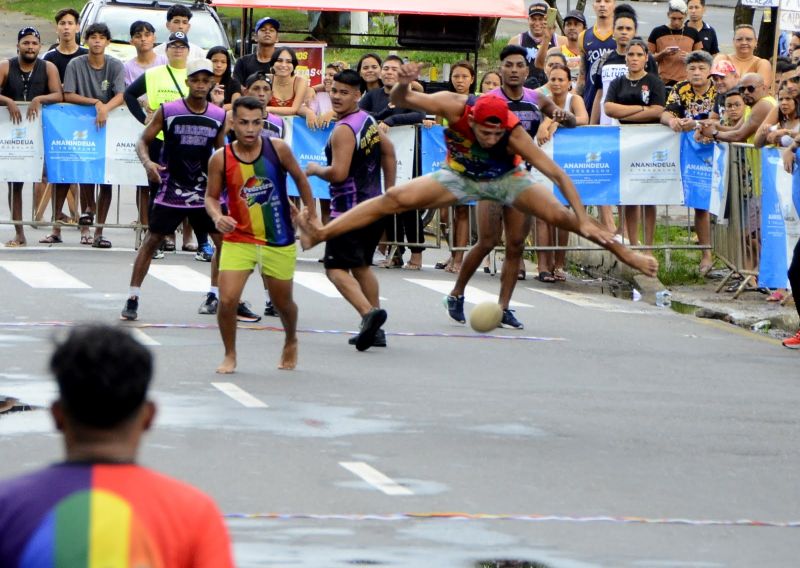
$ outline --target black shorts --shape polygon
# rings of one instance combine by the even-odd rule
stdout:
[[[180,226],[184,219],[188,219],[190,223],[196,232],[214,233],[218,232],[212,220],[206,211],[204,207],[196,208],[185,208],[171,207],[154,203],[150,209],[149,222],[149,227],[150,231],[157,234],[168,235],[172,233]]]
[[[374,253],[385,227],[385,221],[382,219],[370,225],[333,238],[326,242],[324,258],[324,268],[329,269],[347,269],[358,268],[371,265]]]

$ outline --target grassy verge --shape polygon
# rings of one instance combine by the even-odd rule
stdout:
[[[34,0],[0,0],[0,9],[10,11],[19,12],[51,20],[58,10],[75,5],[73,3],[64,1]]]
[[[701,252],[693,250],[669,250],[670,262],[667,266],[665,251],[655,251],[660,266],[658,276],[659,280],[666,286],[700,284],[704,282],[704,278],[698,273]],[[685,227],[672,225],[668,227],[659,225],[656,229],[655,240],[656,245],[661,244],[671,244],[675,245],[695,243],[692,233]]]

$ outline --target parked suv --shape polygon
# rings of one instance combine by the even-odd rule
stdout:
[[[98,22],[104,23],[109,27],[112,37],[112,44],[107,48],[106,52],[124,62],[136,56],[135,48],[129,44],[130,36],[129,30],[131,23],[138,20],[149,21],[156,29],[156,43],[162,43],[168,39],[169,33],[165,26],[167,9],[176,4],[184,4],[192,11],[191,26],[188,35],[191,42],[205,49],[220,45],[229,49],[229,42],[222,24],[216,12],[203,1],[159,0],[89,0],[80,13],[82,41],[84,29],[91,24]]]

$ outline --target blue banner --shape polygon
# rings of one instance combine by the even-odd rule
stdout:
[[[327,165],[325,153],[325,146],[336,123],[331,123],[327,128],[315,130],[308,128],[304,119],[293,119],[291,147],[301,169],[304,170],[309,162],[316,162],[322,165]],[[329,186],[328,182],[318,177],[308,177],[314,198],[330,199]],[[287,188],[289,196],[300,196],[297,187],[289,175],[287,179]]]
[[[610,127],[579,129],[559,129],[554,139],[553,159],[570,177],[577,188],[584,204],[589,205],[606,205],[620,203],[620,128]],[[554,193],[563,203],[567,204],[560,192]]]
[[[421,134],[421,174],[426,175],[440,169],[445,162],[446,158],[446,146],[444,138],[444,127],[440,125],[434,125],[429,128],[422,127],[420,130]]]
[[[686,206],[703,210],[709,210],[711,199],[712,180],[713,176],[714,144],[703,144],[694,140],[694,132],[683,132],[681,136],[681,173],[683,182],[684,198]]]
[[[787,217],[796,219],[798,198],[800,194],[800,168],[796,167],[792,176],[783,171],[780,148],[762,148],[761,155],[762,187],[761,206],[761,239],[760,262],[758,279],[760,286],[771,288],[786,288],[788,284],[787,273],[790,255],[794,244],[794,239],[790,244],[786,221]]]
[[[55,183],[105,183],[106,128],[96,129],[96,111],[94,107],[68,104],[54,104],[43,107],[42,118],[46,168],[48,180]]]

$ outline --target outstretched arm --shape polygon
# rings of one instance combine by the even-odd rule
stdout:
[[[443,117],[450,122],[456,122],[462,115],[467,98],[466,96],[444,91],[431,94],[427,94],[414,91],[410,88],[411,83],[418,79],[421,64],[415,63],[409,63],[401,66],[398,75],[398,82],[392,89],[390,95],[391,103],[400,108],[413,108],[431,114]]]

